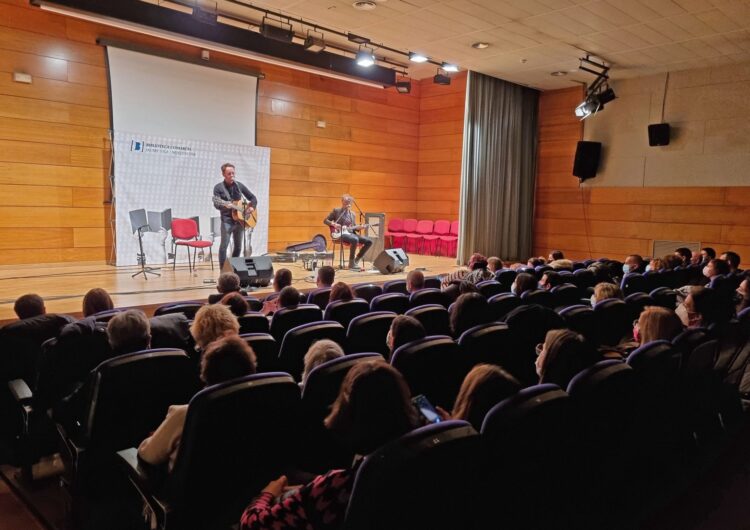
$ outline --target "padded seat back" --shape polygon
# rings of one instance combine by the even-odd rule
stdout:
[[[329,303],[331,287],[324,287],[323,288],[319,288],[309,292],[306,300],[307,304],[313,304],[318,306],[321,310],[325,310],[325,308]]]
[[[389,311],[398,314],[403,314],[409,309],[409,299],[407,295],[402,293],[390,292],[374,297],[370,303],[370,311]]]
[[[352,319],[369,311],[369,303],[365,300],[356,298],[351,300],[339,300],[329,303],[326,307],[324,314],[325,321],[326,320],[339,322],[346,331]]]
[[[505,320],[517,340],[518,348],[517,353],[513,357],[513,364],[504,367],[509,371],[525,386],[536,384],[538,377],[535,371],[535,364],[536,357],[535,348],[537,344],[544,342],[547,332],[552,329],[561,329],[566,327],[565,321],[551,309],[538,305],[521,305],[506,315]]]
[[[383,293],[399,293],[403,294],[408,295],[408,292],[406,288],[406,280],[391,280],[383,284]]]
[[[592,308],[582,305],[574,305],[562,309],[559,313],[563,318],[568,327],[574,331],[584,336],[588,341],[593,342],[597,339],[598,331],[598,321]]]
[[[462,355],[468,369],[477,364],[484,363],[494,364],[503,367],[507,364],[513,364],[512,359],[515,353],[515,340],[507,324],[498,322],[494,322],[476,326],[465,331],[458,339],[458,343],[462,350]]]
[[[240,334],[253,333],[268,333],[270,328],[269,321],[266,316],[259,312],[249,312],[244,315],[237,318],[240,326]]]
[[[411,309],[405,312],[405,315],[415,318],[422,324],[425,329],[427,335],[451,335],[450,324],[450,319],[448,310],[444,306],[437,304],[426,304]]]
[[[535,304],[543,306],[547,308],[554,309],[555,305],[555,298],[553,294],[545,290],[536,289],[523,292],[520,298],[522,304]]]
[[[409,385],[413,396],[424,394],[433,405],[439,405],[447,410],[451,409],[466,372],[459,347],[449,336],[429,336],[403,345],[393,353],[391,364],[401,372]]]
[[[495,280],[487,280],[477,283],[476,285],[480,293],[488,299],[495,295],[503,292],[503,288],[501,284]]]
[[[521,299],[512,293],[508,292],[504,292],[493,296],[488,299],[488,303],[491,320],[501,320],[514,309],[521,305]]]
[[[567,307],[579,304],[581,303],[581,295],[578,287],[571,283],[565,283],[551,288],[550,291],[554,298],[554,305],[556,308],[561,307]]]
[[[628,336],[632,336],[632,319],[627,304],[622,300],[614,298],[598,301],[594,307],[594,312],[597,319],[598,333],[596,343],[599,344],[613,346],[618,344],[624,338]]]
[[[247,333],[239,336],[246,341],[253,350],[256,356],[257,366],[256,373],[264,373],[278,370],[279,364],[278,360],[279,350],[279,345],[273,337],[267,333]]]
[[[180,313],[184,314],[189,319],[193,319],[198,310],[204,305],[202,302],[181,302],[179,303],[173,303],[161,305],[155,309],[154,316],[169,314]]]
[[[409,303],[412,308],[428,304],[439,304],[447,309],[451,302],[448,295],[439,289],[431,288],[424,288],[410,294]]]
[[[354,285],[353,288],[356,297],[365,300],[369,304],[374,297],[383,294],[383,290],[382,286],[370,283],[371,284],[362,284]]]
[[[394,312],[381,311],[376,312],[371,312],[355,317],[350,323],[347,331],[346,350],[349,353],[370,352],[378,352],[386,359],[390,351],[385,341],[393,319],[397,316]]]
[[[343,347],[345,343],[345,329],[339,322],[325,320],[300,325],[288,331],[281,344],[279,352],[279,367],[293,376],[296,381],[300,381],[304,367],[304,357],[311,345],[318,340],[325,339],[332,340]]]
[[[503,292],[509,293],[513,283],[517,275],[516,271],[509,269],[503,269],[495,272],[495,278],[501,286]]]
[[[450,530],[461,528],[483,528],[480,506],[474,506],[481,493],[479,474],[481,463],[480,437],[468,423],[460,421],[446,421],[417,429],[386,445],[367,457],[358,469],[343,526],[344,530],[413,530],[417,529]],[[418,487],[413,481],[419,476]]]
[[[658,306],[664,307],[675,311],[677,304],[677,293],[668,287],[659,287],[650,292],[650,295]]]
[[[318,306],[311,304],[301,304],[295,307],[282,308],[275,312],[271,320],[270,327],[270,334],[280,343],[283,339],[286,332],[295,327],[303,324],[322,320],[322,312]]]
[[[625,297],[625,301],[628,307],[629,319],[634,320],[638,319],[644,309],[649,306],[656,306],[657,304],[655,300],[649,295],[642,292],[638,292],[629,295]]]
[[[643,293],[648,292],[648,283],[641,273],[631,273],[625,274],[621,281],[620,288],[625,296],[639,292]]]

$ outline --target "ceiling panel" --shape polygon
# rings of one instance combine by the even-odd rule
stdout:
[[[396,49],[421,51],[438,60],[456,62],[459,66],[543,89],[574,86],[577,81],[593,80],[592,76],[580,72],[561,77],[550,77],[551,71],[576,69],[580,57],[590,51],[613,66],[609,74],[613,79],[658,73],[673,69],[750,61],[750,0],[376,0],[377,8],[366,12],[354,10],[351,0],[265,0],[252,3],[344,32],[351,31]],[[409,67],[409,74],[417,79],[435,75],[436,65],[411,66],[403,55],[375,51]],[[219,11],[254,20],[260,20],[260,13],[227,0],[218,0]],[[345,38],[329,35],[327,41],[354,49]],[[487,42],[491,46],[484,50],[472,49],[471,44],[478,41]],[[210,9],[214,0],[199,0]],[[296,32],[303,35],[306,29],[299,27]]]

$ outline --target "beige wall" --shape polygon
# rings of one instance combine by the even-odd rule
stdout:
[[[618,81],[611,84],[618,98],[607,105],[601,113],[584,121],[584,139],[603,142],[602,158],[597,178],[587,181],[586,186],[598,187],[625,186],[669,187],[674,186],[747,186],[750,181],[750,62],[717,67],[671,72],[667,83],[667,74]],[[648,147],[647,125],[664,121],[672,126],[670,146]],[[664,100],[664,120],[660,119]]]

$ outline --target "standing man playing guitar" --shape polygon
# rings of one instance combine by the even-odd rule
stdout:
[[[331,228],[332,238],[340,237],[341,241],[350,244],[349,265],[349,269],[356,269],[363,256],[372,245],[374,241],[364,236],[359,235],[355,232],[363,227],[355,224],[355,217],[351,209],[354,199],[350,194],[344,194],[341,198],[341,208],[334,208],[325,219],[323,223]],[[363,245],[359,253],[355,256],[356,249],[359,244]]]
[[[245,227],[249,224],[246,219],[254,219],[253,214],[257,205],[257,198],[244,184],[235,181],[235,166],[230,163],[226,163],[221,166],[223,181],[215,185],[213,192],[214,207],[221,212],[221,240],[219,252],[219,265],[222,269],[226,258],[226,253],[231,235],[234,241],[232,256],[237,258],[240,254]],[[245,210],[238,213],[238,208]]]

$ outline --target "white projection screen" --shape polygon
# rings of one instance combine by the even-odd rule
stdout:
[[[220,166],[225,162],[235,163],[237,180],[247,186],[258,198],[258,222],[252,235],[252,255],[267,253],[270,158],[270,148],[255,146],[257,77],[130,50],[108,45],[114,156],[113,197],[115,205],[116,265],[134,265],[139,251],[137,235],[131,225],[130,212],[143,209],[153,213],[171,210],[171,218],[196,218],[201,239],[214,239],[213,258],[217,259],[219,239],[214,221],[219,215],[211,201],[213,186],[222,180]],[[144,252],[148,263],[156,264],[168,262],[171,239],[167,229],[154,230],[149,226],[143,233]],[[178,261],[186,262],[187,252],[178,252]]]
[[[255,145],[257,77],[108,46],[108,56],[112,112],[112,125],[114,130],[136,132],[147,135],[233,144]]]

